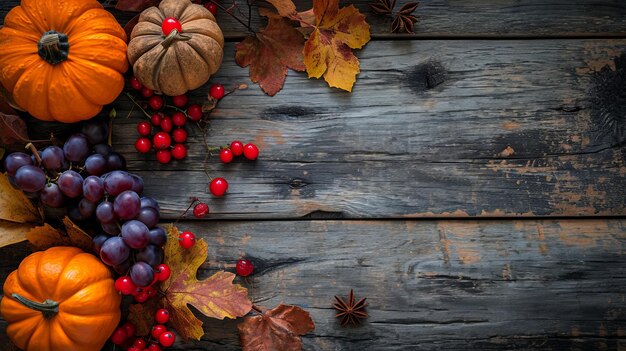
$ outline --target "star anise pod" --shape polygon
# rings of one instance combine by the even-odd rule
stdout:
[[[412,3],[408,3],[402,6],[398,12],[392,23],[391,27],[391,31],[394,33],[406,32],[411,34],[414,33],[414,24],[418,21],[417,17],[411,14],[416,10],[419,2],[414,2]]]
[[[336,301],[333,306],[338,312],[336,316],[337,318],[341,318],[341,325],[343,326],[349,323],[351,323],[355,325],[359,324],[359,319],[367,318],[368,314],[365,312],[365,308],[368,304],[366,302],[366,298],[362,298],[357,302],[355,302],[355,298],[353,290],[351,288],[348,298],[347,302],[338,296],[334,296]]]
[[[368,4],[374,13],[381,15],[391,15],[394,7],[395,5],[396,0],[375,0],[375,1]]]

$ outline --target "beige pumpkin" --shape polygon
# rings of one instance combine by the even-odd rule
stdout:
[[[133,29],[128,47],[128,59],[133,66],[134,74],[142,84],[154,90],[160,91],[167,95],[174,96],[181,95],[206,83],[209,79],[220,67],[223,55],[224,39],[222,31],[217,24],[213,15],[202,5],[193,4],[190,0],[163,0],[158,7],[150,7],[141,13],[138,23]],[[176,18],[182,26],[182,31],[173,30],[166,37],[162,29],[162,22],[168,18]]]

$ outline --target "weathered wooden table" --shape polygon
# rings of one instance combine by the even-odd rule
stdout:
[[[312,313],[317,329],[303,338],[306,350],[529,350],[626,350],[626,91],[626,3],[621,0],[461,1],[423,0],[416,13],[421,17],[414,35],[388,35],[389,19],[373,16],[365,0],[355,1],[372,26],[373,41],[358,53],[362,69],[352,94],[328,88],[325,83],[290,72],[284,90],[271,99],[247,79],[248,71],[234,64],[234,44],[242,39],[246,31],[226,15],[217,16],[228,38],[223,67],[213,79],[227,84],[248,83],[250,87],[223,100],[212,114],[211,144],[224,144],[234,139],[256,142],[263,151],[259,162],[223,165],[216,161],[207,166],[211,175],[228,177],[231,185],[226,198],[210,199],[202,138],[192,135],[188,160],[164,166],[134,151],[136,118],[115,120],[114,147],[128,158],[130,170],[144,176],[147,192],[162,203],[164,221],[176,219],[187,206],[190,195],[208,199],[212,213],[208,221],[182,220],[178,226],[195,231],[209,242],[210,253],[201,276],[219,269],[233,270],[235,261],[244,254],[255,262],[256,274],[244,282],[258,306],[272,307],[283,302],[302,306]],[[330,305],[334,294],[346,295],[350,289],[368,298],[370,318],[359,328],[341,328]],[[235,321],[206,321],[203,341],[176,347],[187,350],[239,350]],[[1,282],[26,254],[24,245],[0,251]],[[114,106],[123,117],[132,106],[122,97]],[[0,19],[18,1],[2,1]],[[130,14],[115,12],[123,25]],[[200,99],[206,87],[195,94]],[[256,15],[252,26],[260,25]]]

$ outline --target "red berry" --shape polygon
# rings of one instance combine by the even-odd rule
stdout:
[[[256,160],[259,154],[259,150],[258,147],[254,144],[253,143],[249,143],[244,146],[243,154],[244,152],[244,157],[250,160]]]
[[[148,103],[151,109],[155,110],[159,110],[163,107],[164,103],[164,101],[162,97],[157,95],[154,95],[149,98]]]
[[[152,145],[149,139],[144,137],[143,137],[136,139],[135,146],[136,150],[141,153],[148,153],[151,149]]]
[[[234,156],[240,156],[243,154],[244,150],[244,146],[242,142],[240,141],[234,140],[236,141],[231,142],[230,148]]]
[[[173,345],[175,341],[175,335],[171,332],[168,331],[161,334],[158,339],[160,344],[165,347],[168,347]]]
[[[122,327],[120,325],[113,333],[110,339],[112,343],[116,345],[120,345],[124,343],[128,337],[126,330]]]
[[[204,7],[208,10],[214,15],[218,14],[217,13],[218,8],[217,5],[211,2],[208,2],[204,4]]]
[[[172,133],[172,138],[175,142],[180,143],[184,143],[187,139],[188,135],[185,129],[181,128],[176,128]]]
[[[188,102],[188,97],[185,95],[181,95],[177,96],[174,96],[172,99],[173,105],[177,107],[182,108],[186,106]]]
[[[137,129],[138,133],[142,136],[146,136],[150,134],[151,132],[152,127],[150,123],[151,122],[143,121],[142,121],[137,124]]]
[[[202,118],[202,109],[200,105],[194,104],[195,105],[190,105],[187,109],[187,114],[190,120],[197,122]]]
[[[157,310],[155,314],[155,320],[160,324],[165,324],[168,322],[170,315],[169,316],[169,311],[166,309],[162,308],[162,309]]]
[[[134,336],[136,332],[136,329],[134,324],[130,322],[127,322],[122,325],[122,327],[126,330],[127,334],[128,339],[129,338]]]
[[[171,274],[171,270],[168,265],[164,264],[161,264],[157,266],[156,271],[156,275],[155,275],[158,281],[165,281],[169,278]]]
[[[210,88],[209,92],[210,96],[218,100],[219,100],[224,96],[225,92],[224,86],[221,84],[217,83],[211,85]]]
[[[129,81],[131,87],[136,90],[140,90],[144,87],[143,86],[135,76],[132,76]]]
[[[159,345],[153,343],[149,346],[148,351],[162,351],[162,350]]]
[[[149,298],[150,297],[146,291],[142,291],[135,295],[133,296],[134,300],[139,303],[143,303],[147,301]]]
[[[223,178],[214,178],[210,183],[209,188],[212,194],[216,196],[223,196],[226,192],[228,188],[228,182]]]
[[[252,273],[254,268],[252,262],[246,259],[239,259],[236,265],[236,270],[237,274],[244,277],[248,276]]]
[[[153,327],[151,331],[151,335],[153,338],[158,340],[161,334],[167,332],[167,328],[163,325],[159,324]]]
[[[174,159],[179,160],[184,159],[187,155],[187,151],[186,147],[182,144],[175,144],[171,150],[171,154]]]
[[[140,350],[144,350],[147,346],[147,344],[145,340],[141,338],[138,338],[134,341],[133,346],[134,347]]]
[[[200,202],[194,206],[193,213],[196,218],[202,218],[209,213],[209,207],[206,203]]]
[[[164,150],[170,147],[171,143],[171,138],[169,134],[165,132],[159,132],[154,135],[153,140],[153,144],[155,149],[158,150]]]
[[[154,92],[153,90],[149,88],[144,86],[141,91],[141,94],[145,97],[147,98],[152,96]]]
[[[156,126],[160,126],[162,120],[162,116],[160,113],[156,113],[152,115],[151,120],[152,125]]]
[[[164,35],[169,35],[171,31],[175,29],[180,33],[182,33],[182,26],[180,22],[175,18],[171,17],[167,17],[169,18],[165,18],[162,24],[162,30]]]
[[[226,163],[230,163],[233,159],[233,153],[230,149],[226,148],[225,148],[221,150],[220,153],[219,157],[221,162]]]
[[[179,243],[184,249],[188,249],[194,246],[196,239],[195,241],[195,236],[192,232],[187,231],[183,232],[179,235]]]
[[[132,346],[127,349],[125,350],[128,351],[138,351],[142,350],[136,347]]]
[[[175,126],[181,127],[181,126],[185,125],[186,121],[186,116],[181,112],[175,112],[172,116],[172,121]]]
[[[168,133],[172,130],[173,126],[172,118],[168,116],[166,116],[161,119],[160,126],[162,130],[163,131]]]
[[[118,278],[115,282],[115,288],[116,290],[124,295],[129,295],[133,293],[136,289],[136,287],[129,276],[123,276]]]
[[[159,163],[166,164],[170,162],[172,157],[171,152],[168,150],[158,150],[156,153],[156,158]]]

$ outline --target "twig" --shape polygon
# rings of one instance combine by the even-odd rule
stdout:
[[[220,9],[229,15],[233,18],[248,30],[251,34],[256,34],[256,31],[253,30],[250,24],[247,24],[241,20],[241,19],[234,15],[230,12],[223,6],[214,0],[210,0],[210,2],[214,4]],[[248,14],[249,18],[251,17],[251,13]]]

